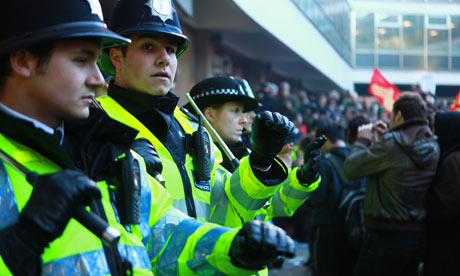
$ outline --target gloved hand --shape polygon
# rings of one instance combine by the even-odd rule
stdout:
[[[311,184],[317,180],[319,176],[320,165],[320,160],[322,153],[321,148],[327,139],[324,135],[319,137],[318,137],[311,142],[305,147],[304,154],[304,164],[297,172],[297,177],[301,184]]]
[[[56,173],[40,175],[33,180],[34,187],[28,201],[20,214],[20,219],[25,220],[34,224],[49,235],[49,241],[53,240],[61,235],[72,215],[75,208],[81,205],[87,205],[92,199],[101,199],[101,194],[95,182],[80,171],[70,169],[66,169]]]
[[[286,140],[289,135],[295,128],[293,123],[286,117],[276,112],[265,111],[257,115],[254,120],[252,128],[253,150],[250,156],[251,163],[257,167],[262,168],[269,167],[272,163],[275,156],[281,152],[282,147],[286,144]]]
[[[19,216],[19,221],[0,230],[0,253],[5,263],[14,275],[40,275],[41,267],[40,255],[42,254],[45,247],[52,241],[61,235],[69,221],[76,207],[81,205],[85,205],[92,199],[96,199],[101,197],[101,193],[95,183],[80,171],[68,169],[55,173],[42,175],[32,178],[34,187],[28,201]]]
[[[141,156],[143,157],[146,167],[148,173],[152,176],[156,178],[160,183],[164,184],[164,180],[161,174],[163,168],[162,163],[157,152],[155,148],[150,141],[144,138],[139,138],[132,143],[131,148],[132,149]]]
[[[295,245],[293,240],[288,236],[284,230],[274,225],[255,220],[244,223],[242,228],[235,237],[232,243],[229,254],[233,265],[250,270],[260,270],[276,260],[281,256],[291,258],[295,256]]]

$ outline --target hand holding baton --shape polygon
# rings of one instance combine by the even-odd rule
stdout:
[[[75,210],[73,216],[77,221],[90,231],[97,236],[101,238],[104,243],[110,246],[114,246],[118,243],[120,236],[120,232],[114,228],[110,226],[103,220],[98,216],[93,213],[86,210],[84,206],[78,206]],[[26,175],[26,180],[32,185],[39,176],[37,173],[29,170],[10,156],[7,153],[0,149],[0,157],[9,163],[22,172]]]

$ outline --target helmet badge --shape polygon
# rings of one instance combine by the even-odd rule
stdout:
[[[91,10],[91,14],[95,14],[99,17],[101,21],[104,21],[103,16],[102,9],[99,1],[97,0],[86,0],[86,1],[89,5]]]
[[[145,5],[149,7],[151,10],[153,16],[157,16],[164,22],[169,19],[173,21],[173,15],[175,12],[174,8],[172,5],[172,0],[148,0],[146,4]]]

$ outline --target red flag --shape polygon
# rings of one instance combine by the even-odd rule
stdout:
[[[395,102],[399,95],[399,89],[394,85],[387,81],[375,67],[372,75],[368,90],[370,94],[374,96],[378,101],[382,107],[386,110],[386,112],[390,114],[392,110],[394,102]]]
[[[460,111],[460,88],[456,96],[452,102],[449,108],[450,111]]]

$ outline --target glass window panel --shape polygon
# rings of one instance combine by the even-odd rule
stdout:
[[[404,68],[417,69],[423,69],[424,67],[423,55],[404,55],[403,58],[403,66]]]
[[[437,55],[438,54],[448,54],[448,30],[441,30],[429,29],[428,32],[428,55],[433,54]]]
[[[360,13],[358,12],[356,16],[356,49],[374,49],[374,15],[371,13],[363,13],[365,12]]]
[[[460,16],[452,16],[451,19],[451,25],[452,43],[452,54],[460,54]]]
[[[377,18],[377,21],[380,22],[386,22],[397,23],[398,21],[397,15],[393,14],[379,13],[376,14]]]
[[[399,67],[399,55],[381,54],[379,56],[379,67]]]
[[[356,54],[356,66],[359,67],[374,67],[374,55],[372,54]]]
[[[460,56],[453,56],[452,59],[452,70],[458,70],[456,71],[460,70]]]
[[[408,15],[403,17],[403,50],[423,50],[424,46],[424,16]]]
[[[448,68],[448,57],[446,56],[428,56],[428,69],[432,69],[434,70],[439,69],[443,69],[447,70]]]
[[[379,27],[377,31],[378,31],[378,45],[379,49],[392,50],[399,50],[400,46],[399,28],[398,28]]]
[[[433,16],[429,16],[429,24],[435,24],[446,25],[447,23],[447,18],[445,16],[441,17]]]

